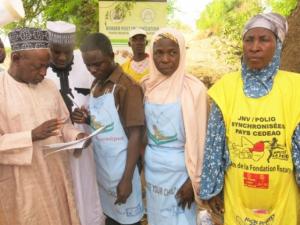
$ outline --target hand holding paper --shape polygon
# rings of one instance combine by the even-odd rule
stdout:
[[[63,143],[57,143],[43,146],[44,148],[44,150],[56,150],[46,154],[48,155],[59,151],[75,149],[81,149],[85,148],[89,141],[91,141],[91,138],[101,132],[104,128],[105,127],[100,127],[100,128],[94,131],[94,132],[87,136],[81,139],[69,142]]]

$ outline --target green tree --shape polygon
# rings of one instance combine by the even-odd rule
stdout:
[[[294,9],[296,8],[298,1],[299,0],[266,0],[266,4],[270,6],[273,12],[276,12],[284,16],[289,16]]]
[[[222,47],[216,46],[218,50],[219,55],[225,55],[228,64],[233,65],[237,65],[232,67],[234,68],[239,65],[239,63],[242,51],[241,50],[241,35],[243,27],[247,20],[252,16],[258,13],[264,11],[260,0],[253,0],[249,1],[239,0],[213,0],[206,8],[204,12],[200,16],[199,20],[197,22],[197,27],[202,31],[206,31],[208,30],[215,35],[220,37]]]
[[[46,22],[47,21],[63,20],[64,21],[70,22],[76,25],[77,47],[86,34],[93,32],[97,32],[99,28],[99,6],[98,8],[99,0],[35,0],[37,1],[29,0],[23,0],[23,4],[25,12],[26,17],[18,22],[7,25],[1,32],[7,32],[14,28],[28,26],[45,28]],[[128,12],[129,14],[135,2],[135,0],[130,1],[126,1],[120,2],[116,4],[115,8],[120,14],[126,16]]]
[[[76,25],[77,45],[82,41],[86,34],[93,32],[97,32],[99,27],[98,14],[99,13],[98,6],[98,0],[71,0],[73,1],[65,0],[51,0],[48,6],[44,9],[42,19],[43,23],[50,20],[50,21],[61,20],[70,22]]]
[[[219,36],[225,47],[220,49],[219,53],[227,56],[228,63],[233,64],[238,64],[242,53],[242,44],[241,37],[243,28],[245,24],[252,16],[265,11],[271,11],[279,13],[287,17],[297,5],[298,0],[251,0],[247,1],[243,0],[214,0],[209,4],[208,4],[204,12],[200,16],[197,22],[197,26],[200,31],[209,31],[218,36]]]

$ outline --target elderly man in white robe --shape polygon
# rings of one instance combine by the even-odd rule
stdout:
[[[68,111],[57,89],[52,81],[44,79],[49,62],[48,35],[46,31],[34,28],[21,28],[8,33],[12,49],[10,66],[7,72],[1,72],[0,79],[0,198],[0,225],[80,225],[75,203],[72,186],[71,173],[69,166],[69,152],[65,150],[48,155],[53,150],[47,150],[42,147],[50,143],[64,142],[82,138],[87,135],[73,127],[69,119]]]
[[[47,21],[47,28],[49,36],[50,60],[50,67],[47,71],[47,78],[52,80],[60,91],[70,113],[72,112],[73,107],[83,106],[88,103],[89,95],[89,89],[92,84],[93,78],[87,69],[83,61],[79,50],[74,50],[75,46],[75,33],[76,29],[75,25],[62,21]],[[105,221],[101,206],[96,178],[96,173],[92,147],[92,145],[83,151],[77,157],[70,155],[72,175],[76,201],[80,219],[82,225],[104,225]],[[75,124],[75,127],[85,132],[89,132],[90,130],[88,126],[84,124]]]

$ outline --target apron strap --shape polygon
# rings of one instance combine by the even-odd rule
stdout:
[[[100,81],[99,79],[92,88],[90,94],[92,96],[94,96],[94,91],[98,85]]]
[[[116,87],[116,84],[115,83],[111,92],[113,95]]]

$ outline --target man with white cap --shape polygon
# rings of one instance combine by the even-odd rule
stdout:
[[[212,99],[212,105],[208,123],[204,161],[201,179],[200,195],[201,199],[206,200],[212,212],[219,217],[224,212],[224,224],[251,224],[296,225],[300,224],[299,203],[300,169],[300,109],[298,101],[300,94],[299,86],[300,80],[299,74],[279,70],[282,46],[288,30],[287,20],[282,16],[275,13],[264,13],[252,17],[246,24],[242,33],[243,51],[242,69],[240,71],[225,75],[208,91],[209,95]]]
[[[59,89],[71,114],[72,110],[72,106],[75,104],[81,106],[85,105],[88,101],[89,95],[89,89],[93,80],[93,78],[86,68],[79,51],[74,51],[75,45],[75,33],[76,29],[75,25],[62,21],[47,21],[47,28],[49,36],[49,45],[51,56],[50,63],[50,67],[47,72],[47,78],[53,80]],[[71,156],[71,167],[76,200],[80,218],[82,225],[99,225],[104,224],[105,217],[103,214],[99,198],[98,189],[96,180],[95,169],[92,146],[90,146],[82,152],[79,157]],[[75,126],[81,130],[89,133],[89,126],[77,124]]]
[[[86,135],[78,130],[71,124],[68,111],[57,89],[51,80],[44,79],[49,63],[48,35],[46,31],[35,28],[21,28],[13,31],[8,34],[12,50],[10,67],[7,72],[2,72],[0,76],[0,197],[0,224],[23,225],[79,225],[80,223],[76,209],[72,185],[70,177],[69,158],[69,152],[63,151],[48,155],[50,150],[43,149],[44,145],[73,140],[82,138]]]
[[[133,56],[129,58],[122,64],[122,68],[125,73],[131,76],[134,80],[139,81],[146,75],[149,73],[149,57],[145,50],[147,43],[147,34],[145,30],[141,29],[134,29],[129,32],[129,38],[128,45],[132,48]]]

